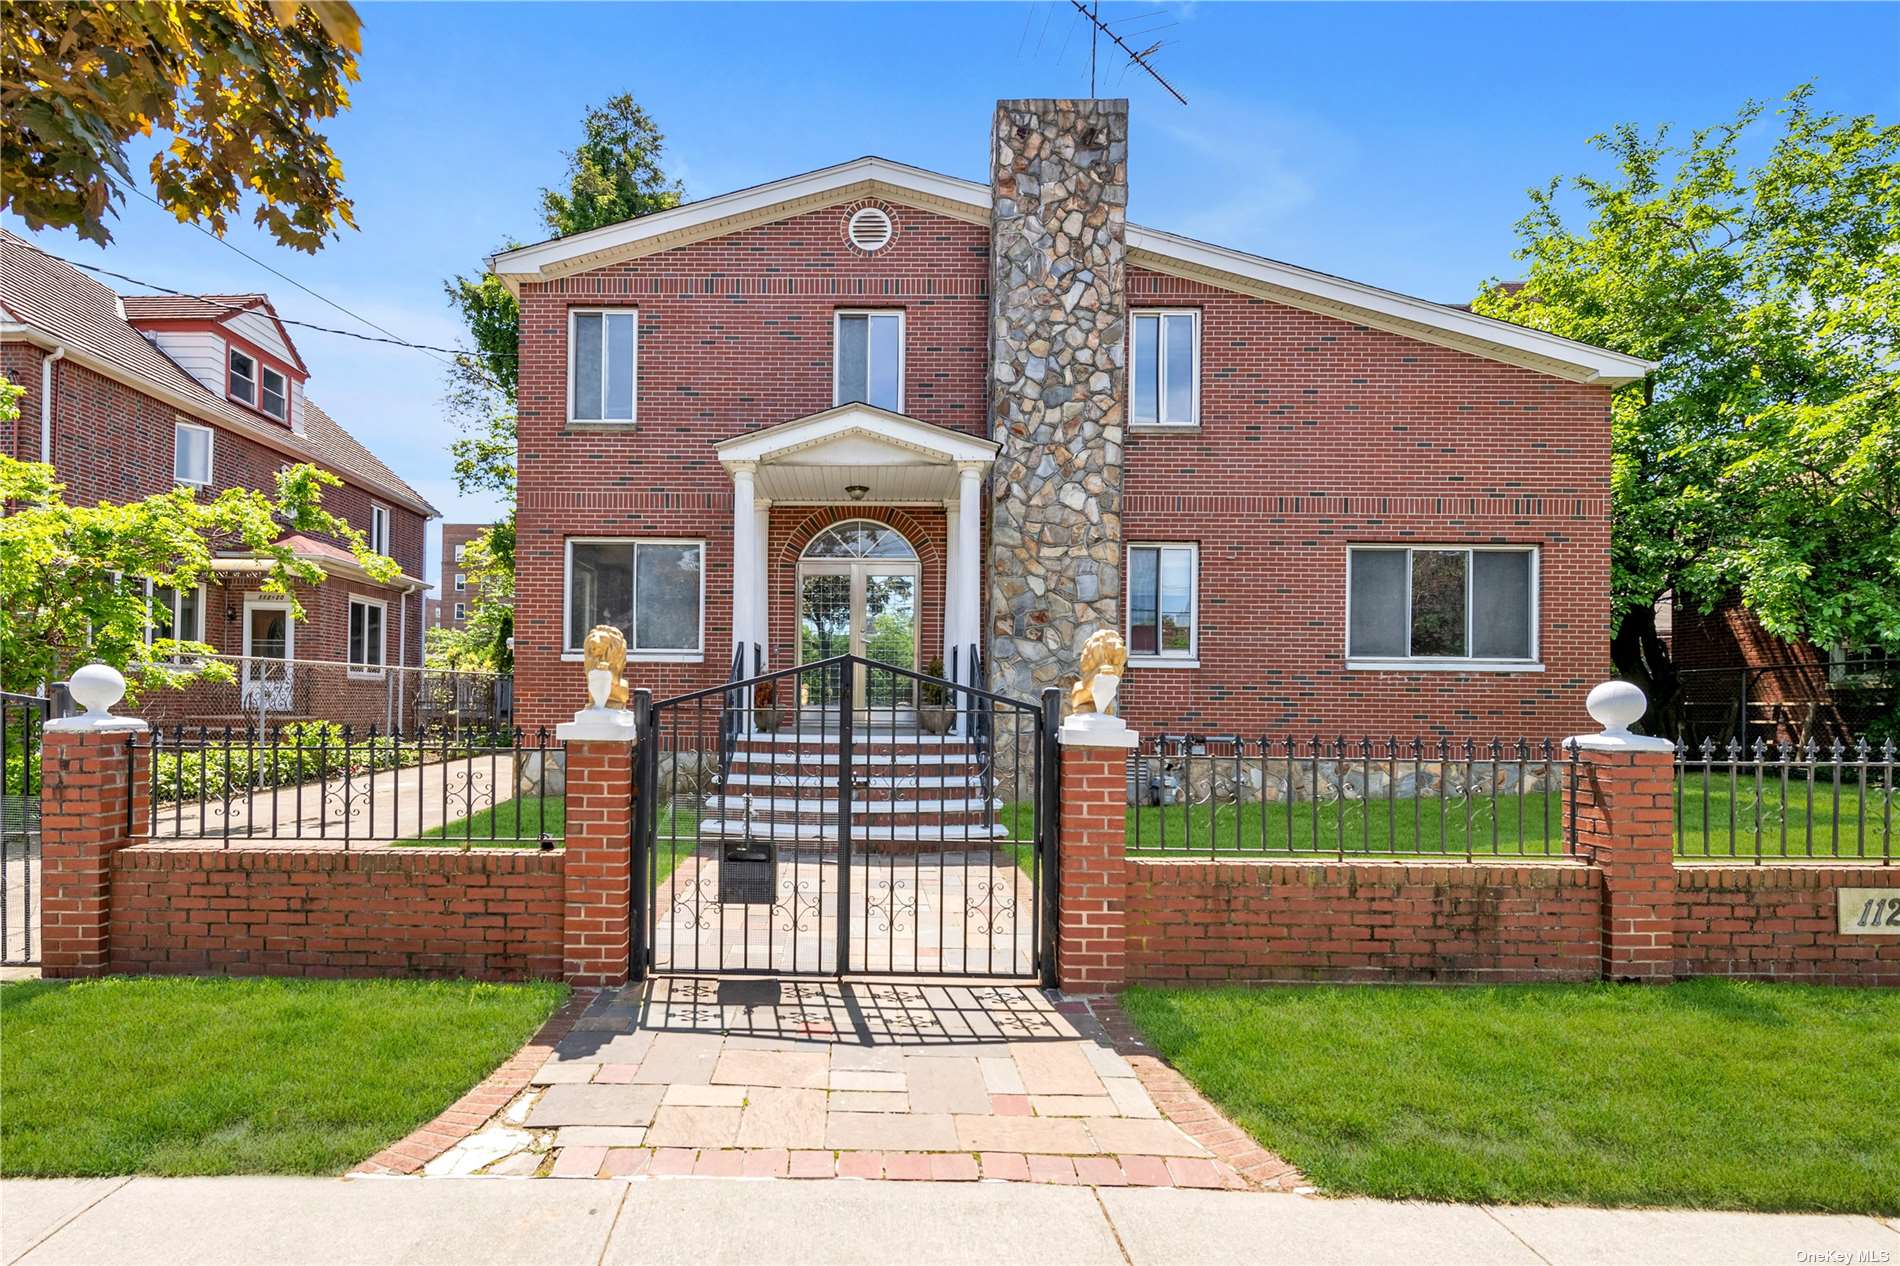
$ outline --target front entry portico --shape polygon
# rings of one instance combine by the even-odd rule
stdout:
[[[981,629],[982,557],[982,485],[999,447],[991,441],[858,402],[721,441],[714,448],[733,481],[733,656],[745,677],[815,658],[854,653],[878,659],[878,637],[890,640],[906,621],[913,630],[913,658],[899,666],[919,669],[941,654],[946,674],[968,682]],[[799,628],[779,631],[779,645],[792,647],[781,663],[773,663],[768,547],[773,507],[828,509],[848,520],[852,512],[877,513],[900,507],[940,508],[946,522],[943,590],[931,593],[910,541],[907,560],[901,533],[857,543],[869,551],[858,557],[848,531],[829,538],[815,537],[797,565],[794,609]],[[941,645],[922,645],[921,629],[936,626],[941,612]]]

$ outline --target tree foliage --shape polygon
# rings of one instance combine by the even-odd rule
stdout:
[[[32,227],[75,228],[81,236],[102,244],[112,240],[106,220],[134,183],[124,147],[135,137],[168,132],[171,141],[151,159],[149,173],[159,202],[182,222],[202,222],[222,236],[247,191],[258,200],[253,220],[285,246],[313,252],[343,224],[354,225],[351,203],[342,193],[343,169],[317,125],[348,107],[347,83],[356,80],[361,26],[352,5],[336,0],[305,4],[295,0],[149,0],[120,4],[45,0],[9,5],[0,32],[0,205],[13,210]]]
[[[1532,209],[1518,225],[1525,276],[1521,289],[1489,283],[1473,303],[1478,312],[1657,360],[1661,365],[1646,384],[1619,392],[1613,403],[1613,653],[1619,670],[1665,698],[1673,693],[1676,673],[1653,623],[1654,606],[1668,594],[1705,610],[1733,594],[1781,638],[1900,652],[1900,167],[1900,128],[1816,110],[1804,85],[1774,109],[1748,102],[1732,121],[1693,132],[1685,145],[1627,123],[1592,142],[1616,163],[1613,177],[1581,176],[1531,191]],[[1580,200],[1589,222],[1575,230],[1561,209],[1567,198]],[[1742,156],[1765,150],[1751,167]]]
[[[361,534],[322,507],[322,489],[340,485],[335,476],[308,464],[289,466],[278,472],[274,497],[251,489],[229,489],[204,502],[187,486],[121,505],[68,506],[50,465],[0,457],[0,590],[0,689],[29,693],[86,662],[101,661],[121,669],[133,689],[208,679],[230,680],[230,669],[218,661],[194,658],[216,654],[211,645],[171,638],[167,611],[148,602],[147,585],[185,590],[206,578],[218,549],[243,549],[266,564],[256,583],[262,591],[289,599],[294,619],[303,615],[294,586],[322,583],[323,570],[278,542],[288,533],[314,533],[343,540],[371,577],[386,582],[398,573],[395,562],[372,551]],[[0,376],[0,422],[17,420],[20,389]]]
[[[462,433],[449,445],[460,492],[497,494],[512,507],[515,492],[519,309],[516,299],[498,277],[486,272],[474,277],[458,275],[444,283],[444,292],[466,325],[468,348],[451,367],[445,400]],[[663,171],[664,135],[630,94],[621,94],[585,113],[582,144],[567,154],[566,190],[541,190],[542,221],[547,231],[557,238],[677,206],[683,192]],[[513,630],[513,508],[469,549],[482,557],[481,587],[466,630],[430,634],[429,653],[443,663],[505,669],[513,663],[507,644]]]

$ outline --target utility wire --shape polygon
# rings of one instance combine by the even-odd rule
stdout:
[[[395,332],[349,309],[291,277],[194,221],[185,221],[188,225],[215,242],[236,253],[243,258],[332,308],[391,338],[402,339]],[[166,210],[161,202],[142,189],[133,186],[133,191],[159,209]]]
[[[290,318],[278,317],[283,324],[372,343],[391,345],[431,353],[442,353],[461,358],[496,357],[500,359],[511,359],[505,354],[481,352],[416,343],[396,336],[380,337],[355,331],[324,326]],[[163,286],[108,269],[64,258],[22,240],[16,243],[43,257],[145,289],[177,297],[193,298],[208,305],[234,312],[247,311],[246,307]]]

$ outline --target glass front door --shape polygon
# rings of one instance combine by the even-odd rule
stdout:
[[[910,670],[916,669],[919,623],[917,566],[870,561],[853,563],[807,561],[800,571],[800,663],[808,663],[847,653]],[[914,704],[914,683],[909,677],[861,669],[855,674],[853,708],[908,708]],[[838,678],[813,674],[801,679],[801,704],[812,708],[837,703]]]
[[[241,705],[248,711],[284,711],[290,708],[292,691],[291,667],[293,634],[290,611],[286,605],[247,605],[244,612],[244,668]]]

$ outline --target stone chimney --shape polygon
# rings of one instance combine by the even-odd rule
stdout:
[[[1127,197],[1127,101],[1099,100],[1000,100],[995,111],[992,142],[991,338],[990,433],[1002,446],[994,468],[988,599],[989,688],[1032,701],[1041,689],[1074,679],[1082,645],[1097,629],[1121,627],[1122,588],[1121,470],[1126,388],[1125,216]]]

